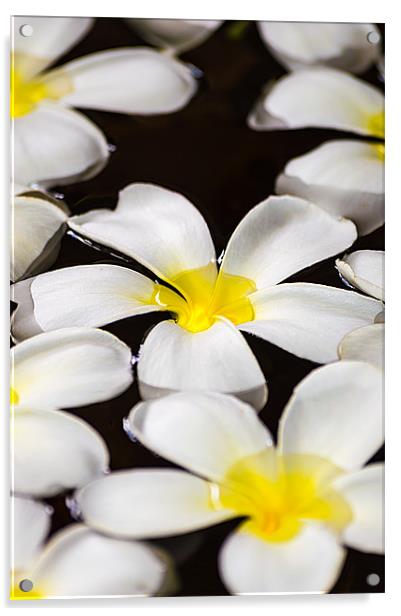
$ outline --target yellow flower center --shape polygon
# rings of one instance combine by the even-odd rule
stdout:
[[[10,389],[10,404],[13,406],[19,404],[19,395],[17,391],[12,387]]]
[[[352,511],[345,499],[332,486],[332,481],[341,474],[341,470],[325,459],[311,455],[295,455],[279,456],[272,447],[260,454],[243,459],[230,468],[221,484],[217,486],[213,484],[211,490],[212,503],[215,509],[227,508],[233,510],[240,516],[246,516],[245,529],[268,541],[277,542],[288,541],[299,533],[305,521],[318,521],[326,524],[336,531],[340,531],[352,521]]]
[[[379,137],[384,138],[385,132],[385,116],[384,112],[380,112],[369,116],[368,121],[368,127],[370,134]]]
[[[216,267],[212,263],[207,266],[182,273],[170,282],[181,292],[181,296],[162,285],[157,285],[150,302],[155,302],[174,313],[178,324],[189,331],[196,333],[207,329],[212,326],[218,316],[227,318],[235,325],[253,320],[254,316],[254,311],[251,303],[247,296],[256,290],[254,282],[244,277],[231,275],[220,272],[216,279]]]
[[[27,600],[44,599],[46,595],[39,589],[35,588],[34,584],[31,590],[23,590],[24,582],[30,582],[21,577],[18,581],[15,579],[16,575],[13,575],[14,580],[10,592],[10,600]],[[22,587],[20,586],[22,582]]]

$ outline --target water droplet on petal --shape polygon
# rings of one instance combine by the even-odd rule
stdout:
[[[73,497],[69,496],[70,497],[66,497],[65,502],[66,506],[69,510],[72,518],[77,521],[83,520],[82,519],[82,513],[78,504],[77,500]]]
[[[115,144],[109,143],[107,144],[107,148],[110,153],[114,153],[117,149],[117,146]]]
[[[128,417],[127,417],[123,419],[123,429],[126,434],[131,441],[135,443],[138,440],[132,430]]]

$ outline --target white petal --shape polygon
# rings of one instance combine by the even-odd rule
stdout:
[[[229,510],[215,510],[211,496],[211,488],[207,482],[184,471],[165,469],[140,469],[115,472],[102,479],[93,482],[86,486],[76,494],[77,503],[86,524],[96,530],[119,537],[138,538],[149,538],[169,536],[188,532],[213,525],[233,516]]]
[[[345,550],[339,545],[335,536],[325,529],[317,525],[307,524],[294,539],[283,542],[268,542],[244,530],[235,532],[225,541],[219,556],[219,567],[221,576],[228,590],[234,594],[297,593],[321,593],[330,590],[338,577],[345,558]]]
[[[384,464],[372,464],[363,469],[337,479],[334,485],[343,495],[352,509],[353,517],[352,522],[345,528],[342,538],[348,546],[366,552],[383,553],[384,547]]]
[[[23,76],[32,76],[47,67],[79,42],[93,25],[94,18],[70,17],[42,17],[29,15],[29,17],[19,16],[13,17],[13,50],[15,54],[15,65],[17,70],[22,72]],[[33,35],[28,37],[21,36],[20,27],[27,24],[33,27]]]
[[[351,332],[344,337],[339,345],[338,354],[341,359],[346,360],[350,360],[365,361],[382,370],[384,366],[384,324],[376,323],[371,325],[359,328]]]
[[[134,315],[164,309],[152,300],[155,289],[154,282],[142,275],[125,267],[109,264],[95,265],[95,264],[66,268],[49,272],[16,284],[12,288],[12,299],[20,305],[13,316],[13,334],[18,341],[37,333],[38,329],[44,331],[66,327],[81,326],[98,327]],[[28,308],[29,297],[34,304]],[[35,319],[32,323],[32,313]]]
[[[110,333],[97,329],[73,327],[40,334],[17,345],[11,350],[12,372],[12,386],[19,396],[18,404],[24,407],[35,408],[40,410],[81,406],[107,400],[116,396],[129,387],[133,379],[131,367],[131,352],[128,346]]]
[[[144,596],[156,594],[162,585],[167,571],[167,565],[154,550],[144,544],[133,541],[123,541],[103,536],[89,530],[82,525],[70,525],[56,535],[48,545],[31,574],[33,584],[49,598],[60,597],[95,597],[119,595],[135,595]]]
[[[31,564],[34,558],[39,552],[50,529],[51,517],[48,507],[44,504],[34,500],[17,496],[13,496],[12,500],[11,515],[13,527],[12,542],[12,570],[26,570]]]
[[[215,391],[232,394],[250,403],[256,408],[261,409],[266,402],[267,394],[264,376],[255,357],[241,333],[228,320],[220,319],[208,329],[195,333],[188,331],[172,321],[164,321],[156,325],[147,336],[140,350],[140,357],[138,365],[138,376],[140,391],[143,398],[152,398],[176,391]]]
[[[45,263],[49,266],[49,261],[44,261],[45,254],[51,253],[54,260],[57,256],[59,244],[61,240],[63,227],[67,217],[63,210],[46,199],[24,196],[16,196],[13,201],[12,225],[11,279],[15,281],[31,273],[40,271]]]
[[[221,268],[225,273],[244,276],[254,281],[259,289],[275,284],[306,267],[338,253],[342,246],[350,246],[356,238],[356,229],[350,221],[337,220],[310,202],[291,196],[273,197],[268,198],[250,211],[238,225],[229,242],[224,257]]]
[[[207,224],[200,213],[184,196],[156,185],[137,183],[128,186],[119,193],[119,200],[116,210],[93,210],[86,214],[71,218],[69,222],[72,229],[93,240],[120,251],[135,259],[164,279],[172,279],[184,271],[206,266],[215,259],[215,251]]]
[[[343,337],[349,332],[359,327],[373,323],[375,316],[382,310],[382,303],[354,292],[318,284],[300,283],[287,283],[264,289],[248,296],[254,310],[254,321],[238,325],[241,330],[254,334],[298,356],[320,363],[326,363],[337,359],[337,349]]]
[[[197,84],[191,73],[190,67],[166,55],[151,49],[137,47],[98,52],[68,63],[62,67],[62,74],[71,79],[73,91],[62,98],[62,103],[82,108],[87,108],[120,113],[139,114],[151,114],[170,113],[178,110],[185,106],[196,92]]]
[[[197,20],[175,19],[143,19],[127,18],[126,20],[133,29],[138,32],[144,40],[154,45],[162,47],[170,48],[177,53],[181,53],[199,45],[210,36],[221,24],[222,20]]]
[[[109,156],[106,139],[101,131],[90,121],[83,114],[54,105],[46,104],[38,107],[31,113],[15,119],[13,124],[14,166],[14,178],[21,184],[39,183],[43,186],[50,186],[56,184],[67,184],[91,177],[100,171],[106,162]]]
[[[322,65],[331,66],[355,73],[362,73],[377,59],[380,53],[380,45],[371,44],[368,39],[368,34],[372,32],[380,35],[379,31],[375,25],[359,23],[324,23],[280,22],[263,22],[256,22],[262,39],[274,57],[288,69],[295,70],[315,65]]]
[[[349,254],[336,261],[336,265],[342,277],[346,279],[351,285],[372,296],[379,299],[384,300],[384,267],[385,255],[384,251],[374,250],[361,250]]]
[[[209,393],[185,393],[173,394],[157,400],[139,403],[130,413],[128,424],[131,431],[144,445],[158,454],[196,473],[212,480],[218,481],[223,478],[230,467],[243,458],[258,454],[273,442],[267,429],[250,406],[230,396],[207,392]]]
[[[312,127],[343,130],[365,135],[384,136],[380,126],[374,126],[374,118],[378,118],[384,111],[384,96],[377,88],[344,72],[327,68],[312,68],[296,72],[281,78],[262,95],[262,99],[248,119],[251,128],[259,130],[292,129]]]
[[[23,409],[14,413],[12,424],[13,432],[12,448],[13,452],[13,488],[15,492],[40,497],[52,496],[60,492],[84,485],[105,471],[108,464],[108,454],[105,444],[98,434],[87,423],[61,411],[37,411]]]
[[[276,193],[281,194],[291,194],[308,199],[337,217],[344,216],[354,221],[360,235],[365,235],[384,224],[384,169],[383,146],[367,142],[347,140],[334,140],[324,143],[306,154],[289,161],[276,183]]]
[[[284,454],[295,453],[319,455],[330,460],[339,467],[349,470],[356,469],[361,466],[379,449],[383,442],[382,375],[376,368],[361,362],[339,362],[319,368],[308,375],[296,388],[281,418],[279,430],[279,445]]]

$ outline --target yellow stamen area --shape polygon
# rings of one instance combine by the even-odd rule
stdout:
[[[181,295],[162,285],[157,285],[150,301],[157,303],[176,315],[177,322],[180,326],[193,333],[203,331],[211,327],[219,316],[227,318],[235,325],[253,320],[254,316],[254,311],[251,303],[247,296],[257,289],[254,282],[244,277],[231,275],[220,272],[218,276],[213,262],[207,266],[192,270],[187,270],[171,280],[172,285],[180,291]]]
[[[13,67],[11,73],[10,111],[13,118],[18,118],[30,113],[36,108],[39,103],[46,100],[51,101],[57,100],[72,91],[72,85],[71,81],[62,70],[58,70],[51,73],[33,77],[24,77],[22,73]]]
[[[12,387],[10,387],[10,404],[13,406],[19,404],[19,395],[17,391]]]
[[[374,149],[375,155],[382,161],[384,161],[385,157],[385,145],[381,143],[376,143],[372,144],[372,146]]]
[[[47,596],[40,588],[36,588],[34,583],[32,589],[28,591],[23,591],[20,586],[21,582],[30,578],[25,575],[21,574],[21,572],[13,571],[11,576],[12,578],[12,582],[10,592],[10,600],[30,600],[43,599]]]
[[[370,134],[379,137],[384,138],[385,132],[385,116],[384,112],[380,112],[369,116],[368,121],[368,127]]]
[[[340,531],[352,521],[352,511],[345,499],[332,486],[332,481],[341,474],[341,470],[328,461],[317,456],[301,455],[279,456],[272,447],[261,454],[243,459],[230,468],[221,484],[211,486],[211,502],[215,509],[228,508],[249,519],[245,522],[244,529],[268,541],[275,542],[288,541],[298,534],[306,521],[317,521],[328,525],[333,531]]]

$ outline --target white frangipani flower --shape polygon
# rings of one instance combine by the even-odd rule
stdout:
[[[37,496],[51,496],[59,492],[82,485],[107,469],[109,456],[105,444],[98,434],[85,422],[57,409],[76,407],[108,400],[125,390],[132,383],[131,356],[129,348],[109,332],[88,328],[68,328],[39,335],[18,345],[11,350],[11,396],[12,422],[13,486],[15,492]]]
[[[150,48],[124,48],[97,52],[48,71],[48,67],[81,39],[92,25],[93,20],[85,18],[29,17],[34,34],[28,38],[21,36],[20,29],[27,18],[14,17],[11,109],[13,118],[14,170],[15,181],[24,184],[38,183],[43,186],[72,182],[95,175],[104,165],[109,155],[106,139],[100,130],[82,114],[70,109],[75,107],[130,114],[153,114],[174,112],[186,105],[195,92],[197,87],[189,67]]]
[[[298,283],[278,284],[296,272],[337,253],[354,242],[356,231],[352,221],[336,219],[311,203],[294,197],[270,197],[251,210],[234,231],[218,271],[214,246],[208,227],[198,210],[183,196],[157,186],[133,183],[121,192],[116,210],[95,210],[69,220],[70,227],[85,237],[117,250],[136,260],[153,272],[162,282],[156,282],[128,268],[115,265],[85,265],[49,272],[16,284],[13,288],[13,298],[19,304],[12,321],[15,339],[23,339],[38,332],[75,325],[96,327],[127,317],[152,311],[167,311],[175,317],[157,324],[148,335],[140,351],[138,377],[142,396],[146,398],[175,390],[208,390],[232,393],[261,408],[266,400],[265,378],[255,358],[239,330],[257,335],[301,357],[320,363],[336,360],[338,343],[347,332],[372,322],[381,307],[381,303],[351,292],[316,284]]]
[[[142,38],[151,44],[171,50],[174,54],[179,54],[199,45],[215,32],[223,22],[220,20],[196,20],[174,19],[145,19],[127,18],[126,20],[133,29],[139,33]]]
[[[178,393],[156,400],[140,403],[131,411],[128,421],[131,430],[140,441],[157,454],[190,471],[193,475],[178,469],[144,469],[120,471],[94,481],[77,492],[76,499],[86,525],[100,532],[123,538],[155,538],[189,532],[235,517],[247,518],[224,542],[219,559],[220,574],[231,593],[306,592],[325,592],[333,586],[341,570],[346,553],[343,545],[368,552],[381,552],[383,548],[382,505],[382,463],[362,468],[383,442],[381,375],[375,368],[360,362],[337,362],[315,370],[296,387],[280,421],[277,447],[273,446],[269,432],[251,407],[235,398],[215,393]]]
[[[347,255],[340,259],[336,259],[336,266],[342,278],[350,285],[373,297],[384,301],[384,265],[385,255],[384,251],[374,250],[360,250]],[[366,361],[383,370],[384,358],[384,312],[376,316],[375,323],[356,329],[345,336],[339,345],[338,354],[341,359]]]
[[[10,277],[13,282],[44,270],[56,260],[68,216],[68,209],[60,202],[55,200],[46,194],[38,192],[31,192],[27,194],[17,194],[13,197],[11,218],[12,222],[11,246]]]
[[[125,541],[103,536],[88,529],[83,524],[73,524],[60,531],[45,545],[45,541],[50,525],[50,514],[48,508],[42,503],[25,498],[15,497],[12,504],[13,534],[11,587],[10,598],[15,600],[32,599],[114,596],[147,596],[156,594],[161,590],[165,582],[169,564],[164,555],[147,545],[134,541]],[[24,591],[24,580],[32,583],[32,590]]]
[[[379,60],[381,52],[380,45],[371,43],[368,36],[376,36],[380,42],[380,33],[376,25],[364,23],[277,22],[259,21],[257,26],[262,39],[273,56],[289,70],[297,70],[313,66],[325,65],[356,73],[361,73],[368,69],[372,63]]]

